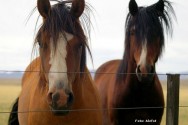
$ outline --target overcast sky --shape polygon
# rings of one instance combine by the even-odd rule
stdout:
[[[0,70],[24,70],[31,60],[31,56],[34,33],[35,24],[37,19],[38,11],[31,18],[27,24],[26,24],[28,16],[31,11],[36,5],[36,0],[13,0],[5,1],[1,0],[0,5]],[[103,63],[109,60],[114,59],[118,59],[122,58],[123,53],[124,39],[124,29],[125,19],[128,12],[128,4],[129,0],[85,0],[92,5],[95,10],[94,13],[95,20],[92,20],[94,29],[91,35],[91,46],[94,62],[94,70]],[[166,44],[165,50],[162,57],[158,62],[156,67],[158,72],[163,73],[177,73],[181,72],[188,71],[188,6],[188,0],[172,0],[173,4],[177,17],[178,23],[174,22],[174,33],[172,38],[168,37]],[[138,6],[145,6],[150,5],[158,1],[156,0],[137,0]],[[91,70],[93,68],[89,60],[88,65]]]

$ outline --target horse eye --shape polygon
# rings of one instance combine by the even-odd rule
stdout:
[[[83,45],[82,43],[80,44],[79,45],[79,49],[82,49]]]
[[[41,47],[41,43],[42,42],[38,41],[39,46]]]
[[[43,48],[43,46],[42,42],[39,41],[38,44],[40,48]]]

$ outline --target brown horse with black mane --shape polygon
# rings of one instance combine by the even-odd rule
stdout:
[[[97,89],[94,85],[89,72],[86,66],[86,48],[90,53],[85,33],[88,33],[87,25],[89,20],[87,15],[83,16],[83,23],[85,20],[85,24],[81,25],[80,17],[84,11],[85,5],[85,0],[62,1],[58,1],[55,5],[51,6],[49,0],[38,0],[37,7],[40,14],[43,18],[43,22],[36,36],[35,45],[39,44],[40,56],[33,61],[27,68],[22,80],[22,90],[20,95],[12,109],[12,113],[9,119],[9,125],[14,125],[18,124],[23,125],[102,125],[102,116],[100,98]],[[82,26],[85,26],[86,31],[83,30]],[[14,114],[17,110],[19,114]],[[99,109],[96,111],[92,109]]]
[[[107,62],[98,68],[95,77],[95,82],[98,87],[101,96],[103,111],[103,115],[104,125],[144,125],[148,124],[159,125],[161,121],[163,113],[164,104],[164,100],[162,88],[159,80],[155,70],[155,65],[162,53],[164,45],[164,31],[171,34],[172,32],[172,16],[176,17],[170,2],[164,0],[160,0],[156,3],[150,6],[146,7],[138,7],[135,0],[130,0],[129,7],[129,13],[126,19],[125,30],[125,48],[124,55],[122,60],[114,60]]]

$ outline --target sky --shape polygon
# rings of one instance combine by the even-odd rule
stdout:
[[[12,0],[6,1],[1,0],[0,9],[0,70],[4,70],[13,71],[15,70],[24,71],[27,65],[31,62],[32,58],[31,57],[33,41],[35,36],[35,25],[37,20],[38,12],[36,11],[32,17],[27,22],[30,11],[36,6],[36,0]],[[88,60],[88,65],[89,69],[97,69],[99,66],[107,61],[114,59],[121,59],[123,55],[124,43],[124,27],[126,16],[128,12],[128,6],[129,0],[85,0],[94,8],[92,20],[93,28],[91,32],[91,38],[90,47],[92,51],[94,65],[90,62],[92,61]],[[177,21],[178,22],[174,21],[174,30],[172,38],[168,37],[165,44],[165,50],[163,53],[163,55],[157,63],[156,68],[157,72],[164,73],[174,73],[187,72],[188,70],[188,30],[188,0],[171,0],[177,17]],[[157,0],[136,0],[139,7],[140,6],[147,6],[157,2]]]

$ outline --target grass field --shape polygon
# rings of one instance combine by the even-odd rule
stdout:
[[[11,108],[12,105],[14,101],[18,96],[21,89],[20,84],[21,80],[17,79],[0,79],[0,121],[0,125],[7,125],[7,124],[9,113],[1,113],[2,112],[10,112]]]
[[[19,94],[21,89],[20,84],[20,80],[16,79],[0,79],[0,125],[7,125],[7,122],[9,114],[5,112],[10,112],[12,104]],[[180,93],[180,106],[188,106],[188,80],[181,80]],[[188,121],[188,108],[179,108],[179,125],[187,125]],[[165,99],[166,97],[166,92],[167,94],[166,87],[166,81],[163,81],[163,88]],[[161,125],[165,125],[166,123],[166,112],[165,110],[163,117],[163,119]],[[2,113],[3,112],[5,113]]]
[[[179,106],[188,106],[188,80],[180,80],[180,86],[179,101]],[[188,107],[184,108],[186,107],[180,107],[179,110],[179,125],[187,125],[188,121]],[[163,81],[163,90],[165,98],[165,102],[166,101],[167,91],[167,81]],[[163,119],[161,125],[166,125],[166,108],[165,111],[163,115]],[[166,105],[166,102],[165,103]]]

